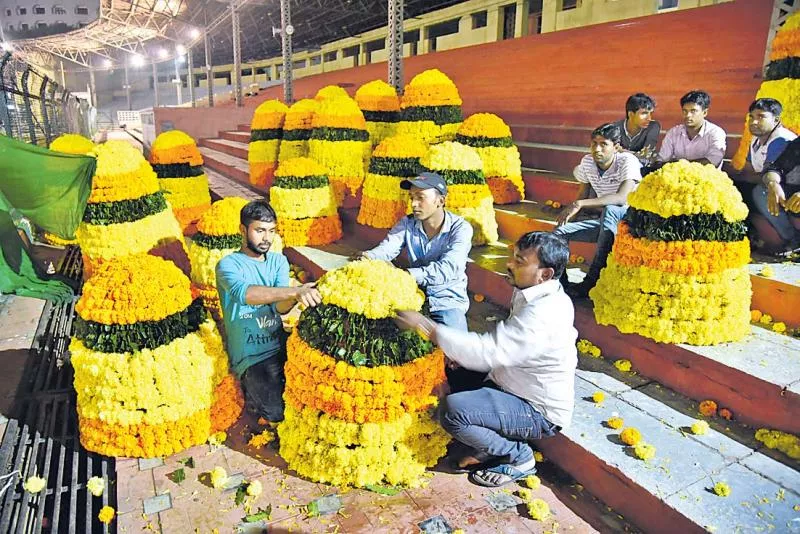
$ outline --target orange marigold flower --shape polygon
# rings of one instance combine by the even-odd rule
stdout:
[[[727,420],[732,420],[733,418],[733,413],[727,408],[721,408],[718,413],[720,417],[721,417]]]
[[[705,400],[700,403],[699,408],[699,412],[703,415],[707,417],[712,417],[716,415],[718,406],[716,402],[712,400]]]

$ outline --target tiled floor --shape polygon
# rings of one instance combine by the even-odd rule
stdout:
[[[568,498],[562,488],[549,488],[547,478],[534,495],[548,502],[553,515],[546,521],[540,522],[529,518],[523,504],[502,512],[496,512],[485,498],[496,490],[477,487],[468,482],[465,475],[455,475],[433,470],[426,488],[402,491],[390,497],[364,490],[337,488],[304,480],[294,475],[271,445],[256,450],[246,444],[250,436],[262,428],[254,421],[244,418],[229,431],[226,445],[218,448],[202,445],[165,459],[161,465],[148,466],[131,459],[119,459],[117,463],[118,527],[120,533],[143,532],[184,533],[228,532],[377,533],[420,533],[419,523],[440,514],[453,530],[460,528],[466,532],[535,533],[554,532],[588,533],[596,531],[562,501],[578,501],[578,494]],[[219,490],[211,488],[204,474],[217,466],[223,467],[231,478],[239,474],[246,481],[260,480],[264,492],[250,504],[251,513],[271,505],[272,513],[268,521],[247,524],[243,522],[247,512],[244,505],[235,505],[235,489]],[[316,498],[337,493],[343,503],[339,513],[315,518],[307,517],[304,507]],[[167,476],[182,467],[187,477],[177,484]],[[145,515],[145,509],[155,505],[168,506],[162,511]],[[195,468],[185,467],[179,462],[192,457]],[[504,490],[513,492],[518,486],[513,485]]]

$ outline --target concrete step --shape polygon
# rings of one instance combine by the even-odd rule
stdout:
[[[571,174],[562,175],[546,170],[523,167],[523,181],[525,185],[525,193],[527,199],[537,201],[543,203],[549,200],[560,202],[563,206],[577,199],[583,186],[581,183],[576,181]]]
[[[667,394],[662,387],[639,376],[628,375],[629,384],[614,375],[622,375],[609,364],[582,356],[576,379],[575,410],[571,427],[554,438],[535,442],[547,458],[569,473],[591,493],[647,532],[755,531],[791,529],[796,516],[793,507],[800,498],[800,479],[796,470],[764,454],[754,440],[735,441],[719,428],[711,428],[705,436],[692,435],[687,430],[696,419],[696,406],[683,398],[683,410],[672,407],[661,400]],[[299,265],[316,277],[347,262],[347,258],[358,248],[359,240],[350,236],[335,244],[323,247],[299,247],[285,251],[291,262]],[[640,429],[645,441],[656,446],[656,458],[647,462],[637,459],[630,448],[621,443],[618,433],[603,424],[612,415],[623,417],[625,425]],[[492,311],[473,303],[469,323],[481,331],[490,323],[505,317],[505,310]],[[743,506],[730,506],[708,490],[721,480],[732,488],[732,499]],[[595,404],[590,397],[601,390],[607,399],[601,404]]]
[[[575,167],[579,164],[582,157],[588,153],[588,145],[566,145],[520,141],[514,141],[519,150],[523,167],[531,167],[539,169],[545,169],[563,175],[571,176]]]
[[[234,131],[219,131],[219,138],[225,140],[234,141],[247,144],[250,140],[250,132]]]
[[[247,161],[218,150],[204,146],[204,139],[199,142],[199,149],[204,159],[204,165],[208,168],[212,169],[220,173],[226,177],[234,180],[242,184],[252,187],[249,181],[249,166]]]
[[[207,147],[241,159],[246,163],[248,160],[248,142],[244,142],[218,138],[212,139],[202,139],[200,142],[200,146]]]
[[[513,139],[518,142],[525,142],[571,146],[589,146],[592,127],[552,125],[522,124],[512,124],[511,127]],[[741,138],[741,127],[735,132],[727,134],[726,158],[732,158],[738,149]],[[663,124],[658,143],[662,141],[667,131],[672,126]]]

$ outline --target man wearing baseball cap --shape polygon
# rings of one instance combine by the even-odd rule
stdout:
[[[474,230],[465,219],[444,209],[447,186],[441,175],[431,172],[422,172],[415,178],[402,181],[400,186],[410,192],[412,214],[400,220],[389,232],[386,237],[377,247],[356,255],[356,257],[390,261],[394,260],[405,247],[410,265],[408,271],[427,295],[432,319],[437,322],[463,331],[467,331],[466,312],[468,308],[466,265]]]

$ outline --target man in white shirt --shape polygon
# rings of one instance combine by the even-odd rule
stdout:
[[[590,154],[583,157],[573,174],[577,181],[586,184],[579,199],[569,205],[560,213],[554,233],[568,241],[593,242],[597,244],[595,255],[584,281],[578,285],[570,286],[565,273],[561,280],[568,294],[575,298],[585,298],[598,280],[600,272],[605,266],[615,238],[618,224],[627,211],[627,197],[636,187],[641,179],[641,163],[635,155],[629,152],[619,152],[619,145],[622,133],[618,125],[609,123],[596,128],[591,135]],[[570,222],[577,214],[586,209],[602,209],[599,218]]]
[[[469,370],[488,374],[480,388],[449,394],[440,405],[442,426],[459,442],[470,449],[470,453],[457,460],[458,467],[465,470],[474,469],[470,474],[470,481],[483,486],[498,487],[536,472],[533,451],[526,441],[548,437],[569,426],[574,406],[574,379],[577,359],[573,304],[558,281],[568,262],[569,250],[564,240],[548,232],[531,232],[521,237],[515,245],[513,255],[507,264],[509,278],[515,288],[509,318],[499,323],[493,332],[481,334],[460,331],[434,322],[420,313],[409,311],[399,312],[395,320],[400,328],[417,330],[442,348],[448,359]]]
[[[670,129],[666,134],[659,153],[659,159],[664,163],[683,159],[704,164],[710,164],[720,168],[726,151],[726,134],[722,128],[706,120],[711,100],[710,96],[704,91],[694,90],[684,95],[680,101],[683,117],[683,123]]]

